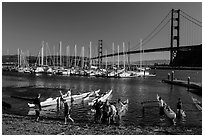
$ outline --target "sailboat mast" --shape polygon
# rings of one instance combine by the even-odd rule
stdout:
[[[68,68],[68,45],[66,48],[66,65]]]
[[[53,56],[53,66],[55,66],[55,46],[53,46],[53,53],[54,51]]]
[[[82,48],[82,68],[84,68],[84,45]]]
[[[140,41],[140,68],[142,68],[142,38]]]
[[[71,66],[70,63],[71,65],[70,60],[70,48],[68,44],[68,64],[69,62],[68,67],[72,67]]]
[[[77,53],[76,49],[77,51],[76,46],[75,44],[75,63],[74,67],[76,68],[76,53],[77,55],[76,51]]]
[[[27,57],[28,55],[27,59],[28,58],[27,62],[28,64],[28,68],[29,66],[29,50],[27,50]]]
[[[107,68],[107,49],[106,51],[106,70]]]
[[[113,56],[114,54],[114,42],[112,46],[113,46]],[[115,59],[114,61],[114,55],[113,58],[113,69],[114,67],[114,63]]]
[[[19,47],[17,53],[18,51],[18,69],[19,67],[19,63],[20,65],[19,60],[20,55],[19,52]]]
[[[48,43],[46,41],[46,53],[45,51],[46,55],[45,54],[46,57],[46,67],[47,65],[47,49]]]
[[[56,53],[57,59],[57,68],[59,65],[59,53],[58,52]]]
[[[92,51],[91,50],[91,41],[90,44],[90,58],[89,56],[90,62],[90,69],[92,64],[91,55]]]
[[[59,46],[59,50],[60,62],[60,66],[62,66],[61,53],[61,42],[60,40]]]
[[[119,44],[118,46],[118,70],[119,68]]]
[[[128,69],[130,69],[130,54],[128,54],[127,53],[128,59]],[[130,42],[128,42],[128,53],[129,53],[130,49]]]
[[[41,56],[42,54],[41,61],[41,66],[45,65],[43,64],[43,60],[44,54],[43,55],[44,45],[44,40],[42,43],[42,47],[41,51],[42,49],[41,53],[42,51]]]
[[[124,70],[125,68],[125,45],[123,41],[123,56],[124,66]]]

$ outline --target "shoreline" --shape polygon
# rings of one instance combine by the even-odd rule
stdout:
[[[73,123],[69,122],[68,125],[64,125],[64,121],[62,120],[52,120],[44,118],[41,118],[39,122],[36,122],[34,117],[28,116],[24,116],[12,114],[2,114],[2,135],[202,135],[202,126],[190,127],[185,127],[173,126],[169,127],[153,126],[146,126],[140,125],[136,126],[130,125],[118,126],[112,125],[108,126],[103,124],[95,124],[90,122],[84,123],[86,122],[79,122]]]

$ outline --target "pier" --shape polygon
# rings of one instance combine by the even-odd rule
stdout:
[[[201,91],[202,91],[202,87],[201,83],[192,82],[190,81],[190,77],[187,78],[187,81],[183,80],[179,80],[174,78],[174,71],[172,71],[171,76],[171,80],[170,78],[170,74],[168,74],[168,79],[166,79],[162,80],[162,82],[170,84],[175,85],[186,87],[187,87],[189,91],[191,89],[195,89]]]

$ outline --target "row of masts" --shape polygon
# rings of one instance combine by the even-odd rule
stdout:
[[[71,56],[70,52],[70,48],[68,45],[66,48],[66,58],[62,58],[62,43],[60,40],[59,45],[59,52],[56,52],[55,45],[53,48],[53,54],[52,56],[47,41],[46,44],[43,40],[41,49],[38,54],[38,58],[36,61],[36,65],[38,61],[38,65],[41,66],[46,66],[50,65],[63,67],[61,66],[64,66],[71,67],[72,61],[70,57]],[[89,49],[89,57],[86,57],[86,62],[85,59],[85,50],[84,46],[82,47],[81,52],[81,67],[85,66],[85,65],[89,64],[89,67],[93,65],[94,65],[94,63],[92,59],[92,42],[90,42]],[[25,55],[29,56],[29,51],[27,51],[27,54],[23,53],[21,49],[20,51],[18,48],[18,66],[22,66],[21,65],[26,63],[29,64],[29,57],[27,61],[25,58],[27,57]],[[125,43],[123,42],[123,64],[123,68],[126,68],[126,62],[128,58],[128,65],[129,63],[129,56],[127,56],[125,47]],[[74,50],[74,67],[76,67],[80,64],[78,63],[77,62],[77,46],[75,43]],[[117,64],[117,68],[121,67],[120,66],[120,55],[119,57],[120,50],[120,46],[118,45],[117,49],[118,55]],[[105,56],[106,54],[105,61],[105,67],[107,70],[108,66],[108,61],[107,57],[108,53],[106,49],[105,52]],[[112,65],[113,69],[115,66],[115,58],[113,55]],[[140,54],[140,67],[142,67],[142,54]],[[115,54],[115,50],[114,47],[115,47],[114,43],[112,43],[113,49],[112,48],[113,54]],[[142,40],[140,40],[140,51],[142,51]],[[44,48],[46,48],[45,52],[45,56],[44,53]],[[22,59],[25,62],[23,63],[22,64]],[[66,60],[66,61],[61,60],[63,59]],[[129,52],[129,48],[128,46],[128,50]],[[64,62],[66,62],[66,66],[65,64]],[[48,54],[49,51],[49,56]],[[50,62],[52,63],[47,63]]]

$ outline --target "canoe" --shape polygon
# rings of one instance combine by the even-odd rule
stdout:
[[[57,98],[49,98],[46,100],[40,103],[41,105],[41,107],[45,107],[54,105],[58,105],[56,104],[59,103],[60,97],[55,97]],[[77,100],[82,99],[87,96],[93,92],[95,91],[91,91],[89,92],[83,93],[79,95],[74,95],[70,97],[68,97],[62,98],[66,100],[66,102],[68,102],[72,100]],[[28,105],[30,108],[35,106],[35,104],[28,103]]]
[[[165,101],[163,99],[164,104],[165,104],[164,108],[164,112],[168,118],[173,119],[177,118],[176,117],[176,113],[168,106],[167,108],[167,105]],[[159,96],[157,93],[157,99],[159,102]]]
[[[196,98],[192,97],[193,102],[197,108],[198,110],[202,111],[202,103],[198,100]]]
[[[121,116],[123,116],[126,112],[128,109],[129,100],[127,98],[127,100],[123,102],[123,107],[122,105],[121,110],[120,108],[118,114]]]
[[[99,98],[95,98],[95,99],[88,103],[88,105],[93,106],[97,99],[98,99],[98,101],[104,102],[108,99],[112,92],[112,88],[111,90],[109,90],[106,94]]]
[[[100,91],[100,89],[95,91],[94,91],[89,94],[85,97],[83,98],[84,102],[85,100],[89,100],[90,97],[97,96]]]

